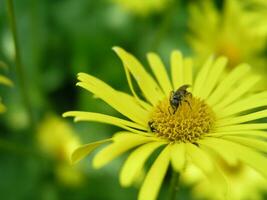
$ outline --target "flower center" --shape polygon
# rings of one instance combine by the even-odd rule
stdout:
[[[225,42],[224,42],[218,46],[217,49],[217,55],[220,56],[222,55],[227,57],[229,60],[229,65],[228,63],[229,69],[230,69],[234,67],[240,63],[240,59],[241,55],[240,54],[240,50],[233,44]]]
[[[151,118],[148,123],[150,130],[154,133],[159,137],[165,138],[173,142],[187,142],[194,143],[199,139],[205,134],[209,132],[213,125],[215,120],[215,114],[211,109],[204,101],[194,97],[192,95],[188,95],[183,99],[181,100],[179,105],[176,107],[171,106],[170,100],[167,98],[160,102],[155,108],[151,114]]]

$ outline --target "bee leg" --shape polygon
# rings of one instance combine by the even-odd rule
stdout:
[[[180,104],[179,102],[178,106],[174,106],[172,107],[173,109],[173,114],[175,114],[177,110],[177,109],[180,105]]]
[[[159,110],[163,113],[163,111],[159,106]]]
[[[174,94],[174,91],[171,91],[169,97],[169,101],[170,105],[172,105],[172,101],[171,100]]]
[[[170,93],[169,100],[171,103],[171,99],[174,93],[174,91],[171,91]]]
[[[169,105],[168,110],[169,114],[171,115],[172,114],[170,110],[171,108]]]
[[[188,100],[184,100],[188,105],[192,111],[192,108]]]
[[[192,97],[192,93],[188,92],[187,92],[186,96]]]

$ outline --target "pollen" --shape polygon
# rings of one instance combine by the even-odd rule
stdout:
[[[188,142],[193,143],[202,138],[203,135],[210,132],[213,126],[215,119],[215,115],[211,108],[202,100],[199,99],[192,96],[187,96],[181,103],[175,111],[170,105],[168,97],[158,104],[151,113],[151,117],[148,123],[150,130],[159,137],[167,139],[172,142],[182,142],[186,143]]]

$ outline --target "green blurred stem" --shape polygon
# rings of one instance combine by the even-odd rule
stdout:
[[[14,43],[15,51],[15,65],[16,71],[18,78],[18,84],[20,88],[20,91],[24,105],[27,111],[30,122],[30,124],[33,131],[35,127],[35,123],[32,110],[28,93],[29,90],[27,88],[25,75],[21,59],[19,42],[18,40],[18,36],[16,24],[16,19],[14,9],[14,5],[12,0],[7,0],[8,17],[9,19],[10,27],[12,34]]]
[[[176,197],[177,197],[177,193],[179,189],[179,180],[180,174],[174,170],[172,170],[172,175],[170,185],[170,200],[177,200]]]

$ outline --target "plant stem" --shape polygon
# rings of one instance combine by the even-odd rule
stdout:
[[[179,178],[180,174],[177,172],[173,170],[172,169],[172,174],[170,186],[170,200],[176,200],[177,192],[179,189]]]
[[[18,78],[18,84],[20,88],[20,91],[23,102],[27,112],[32,130],[34,130],[35,126],[35,123],[32,110],[28,93],[27,85],[25,80],[26,80],[23,67],[22,64],[20,52],[20,46],[19,46],[17,30],[16,23],[16,19],[14,9],[14,5],[12,0],[7,0],[7,4],[8,16],[13,39],[14,43],[15,51],[15,65],[16,71]]]

